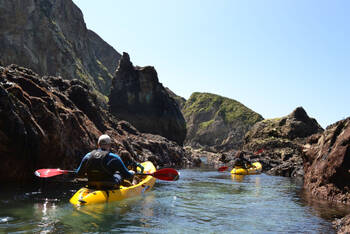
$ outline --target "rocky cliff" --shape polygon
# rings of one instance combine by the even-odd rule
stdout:
[[[5,66],[13,63],[30,68],[42,75],[47,75],[60,76],[70,80],[75,78],[83,81],[98,90],[105,95],[109,94],[113,75],[115,71],[117,63],[120,58],[120,54],[93,32],[87,29],[83,19],[83,15],[79,8],[70,0],[2,0],[0,3],[0,46],[1,50],[0,59]]]
[[[76,79],[69,81],[61,78],[49,76],[41,77],[31,70],[15,65],[4,67],[0,66],[0,156],[1,160],[0,169],[0,182],[22,182],[34,180],[34,170],[41,168],[56,168],[71,169],[76,168],[84,155],[95,148],[97,139],[101,133],[108,133],[113,139],[113,151],[119,154],[124,158],[132,157],[139,161],[151,160],[159,167],[178,167],[191,164],[192,158],[178,144],[158,135],[142,134],[129,123],[125,121],[120,121],[102,108],[98,98],[90,89],[88,85]]]
[[[180,96],[179,96],[169,89],[170,88],[165,87],[165,88],[169,95],[171,97],[176,101],[181,111],[182,109],[185,105],[186,101],[186,99]]]
[[[315,134],[308,138],[303,150],[304,168],[305,173],[304,180],[304,189],[317,199],[321,199],[330,201],[334,203],[350,205],[350,116],[349,118],[339,121],[327,127],[323,133]],[[340,219],[335,220],[333,224],[337,231],[337,233],[350,233],[350,214]]]
[[[304,168],[305,172],[304,183],[304,187],[312,193],[316,197],[332,201],[350,204],[350,118],[347,118],[327,127],[325,131],[322,133],[314,135],[308,138],[307,143],[304,147]]]
[[[243,142],[243,138],[246,132],[257,122],[263,120],[262,116],[249,109],[242,104],[234,100],[217,95],[208,93],[201,93],[197,92],[192,94],[190,98],[186,102],[182,110],[187,124],[187,134],[185,144],[195,148],[202,148],[211,151],[222,151],[240,148]]]
[[[313,134],[322,132],[323,130],[315,119],[309,117],[302,107],[298,107],[290,114],[284,117],[273,119],[267,119],[257,123],[248,131],[244,138],[244,144],[243,149],[252,152],[259,152],[259,161],[262,162],[264,170],[273,175],[294,176],[303,176],[303,170],[302,152],[303,146],[306,142],[306,138]]]
[[[186,135],[186,123],[180,110],[178,105],[174,99],[170,97],[168,93],[161,83],[159,83],[157,73],[154,67],[149,66],[143,67],[134,67],[127,53],[123,53],[121,58],[115,75],[113,79],[111,94],[109,96],[109,101],[111,113],[121,119],[127,120],[141,132],[156,134],[163,136],[182,145]]]

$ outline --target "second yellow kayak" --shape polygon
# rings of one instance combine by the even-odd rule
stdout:
[[[260,162],[256,162],[252,163],[253,167],[247,169],[241,168],[234,168],[231,170],[231,174],[245,175],[252,174],[260,174],[262,170],[262,166]]]

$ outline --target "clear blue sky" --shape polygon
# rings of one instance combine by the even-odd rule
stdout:
[[[235,99],[266,118],[282,117],[290,113],[298,106],[302,106],[310,116],[316,119],[323,127],[349,116],[350,86],[350,1],[330,0],[149,0],[106,0],[102,1],[88,0],[74,0],[75,4],[82,10],[87,27],[97,33],[120,53],[128,52],[134,65],[144,66],[149,65],[154,66],[158,73],[159,81],[178,95],[188,99],[193,92],[208,92]]]

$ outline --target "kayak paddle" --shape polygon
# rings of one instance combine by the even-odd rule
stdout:
[[[217,169],[219,170],[217,171],[221,172],[226,171],[228,168],[228,166],[223,166]]]
[[[176,169],[170,168],[164,168],[152,173],[134,173],[137,175],[147,175],[152,176],[158,179],[162,180],[171,181],[175,181],[179,179],[179,174]]]
[[[55,176],[64,174],[75,173],[75,171],[69,170],[53,169],[40,169],[35,171],[35,175],[42,178],[46,178]]]
[[[171,181],[175,181],[179,179],[179,174],[175,169],[171,168],[165,168],[157,171],[153,173],[134,173],[137,175],[141,175],[152,176],[158,179],[162,180]],[[65,174],[75,173],[75,171],[71,170],[51,169],[40,169],[35,171],[35,175],[42,178],[46,178],[55,176]]]

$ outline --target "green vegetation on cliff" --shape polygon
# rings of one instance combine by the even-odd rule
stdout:
[[[208,93],[204,93],[195,92],[191,96],[187,102],[182,110],[186,119],[190,116],[194,114],[205,113],[210,113],[213,117],[218,116],[222,117],[222,118],[226,124],[230,124],[236,121],[242,121],[244,124],[251,125],[261,120],[263,120],[262,116],[251,110],[239,102],[235,100],[224,97],[217,95]],[[214,121],[210,120],[200,125],[202,127],[208,127]]]
[[[187,128],[187,133],[185,145],[189,145],[195,148],[206,148],[212,151],[217,151],[237,149],[242,146],[244,136],[249,129],[257,122],[263,120],[262,116],[248,108],[239,102],[235,100],[213,94],[194,92],[186,102],[184,107],[181,109],[186,120]]]

